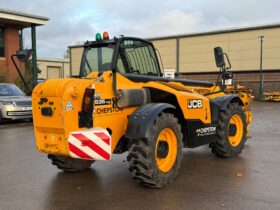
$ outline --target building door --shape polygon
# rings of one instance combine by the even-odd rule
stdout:
[[[62,78],[62,72],[61,67],[49,67],[51,66],[47,67],[47,78]]]

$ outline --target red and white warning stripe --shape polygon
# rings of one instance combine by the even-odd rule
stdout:
[[[68,144],[70,153],[70,156],[74,158],[84,159],[99,160],[110,160],[111,158],[111,137],[107,130],[100,128],[95,128],[93,129],[75,132],[71,132],[68,140]]]

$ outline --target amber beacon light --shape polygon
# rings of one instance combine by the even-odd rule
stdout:
[[[108,32],[104,32],[103,35],[103,40],[109,40],[109,36]]]

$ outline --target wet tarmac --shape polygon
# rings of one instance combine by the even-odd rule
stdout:
[[[179,174],[174,183],[163,189],[149,189],[136,184],[129,176],[126,160],[126,155],[115,155],[110,162],[97,162],[92,165],[91,169],[85,172],[69,173],[63,173],[56,169],[44,155],[37,152],[31,123],[7,123],[0,126],[0,209],[138,209],[258,209],[280,209],[280,103],[261,103],[255,102],[253,108],[254,120],[252,124],[251,135],[242,154],[237,158],[228,160],[220,159],[211,154],[210,150],[207,145],[196,149],[184,149],[184,157]]]

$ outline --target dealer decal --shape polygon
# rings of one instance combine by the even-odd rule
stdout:
[[[216,134],[216,127],[214,126],[210,127],[208,127],[196,129],[196,132],[197,136],[205,136],[212,135]]]
[[[107,107],[109,108],[99,108],[95,109],[95,113],[98,114],[108,114],[115,113],[123,111],[123,108],[111,107]]]

